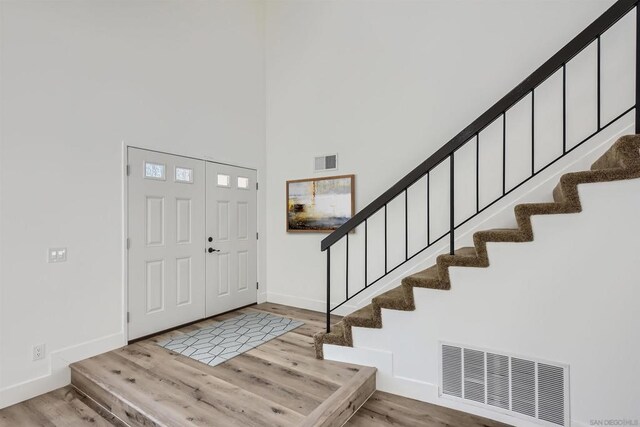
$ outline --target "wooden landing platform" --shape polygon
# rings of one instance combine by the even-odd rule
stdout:
[[[109,413],[124,424],[134,426],[300,426],[342,426],[375,390],[375,369],[342,363],[315,359],[312,335],[324,326],[323,314],[274,304],[266,303],[247,308],[126,346],[72,365],[72,384],[94,402],[94,409]],[[221,320],[252,311],[264,311],[303,321],[304,325],[298,328],[217,366],[212,367],[160,347],[156,342],[206,326],[215,320]]]

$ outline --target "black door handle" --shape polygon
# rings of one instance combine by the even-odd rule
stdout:
[[[211,253],[216,252],[220,252],[220,250],[216,249],[214,249],[210,247],[209,249],[208,247],[208,252]]]

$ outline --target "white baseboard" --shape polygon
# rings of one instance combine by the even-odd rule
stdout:
[[[70,383],[70,373],[69,369],[62,369],[41,377],[33,379],[5,388],[0,391],[0,409],[10,406],[43,394],[65,386]]]
[[[280,294],[271,292],[267,292],[267,301],[269,302],[291,306],[310,310],[320,312],[326,312],[326,302],[322,300],[318,300],[291,295]]]
[[[73,363],[126,345],[125,333],[121,332],[57,350],[51,352],[49,358],[49,374],[6,387],[0,390],[0,409],[29,399],[65,386],[70,383],[70,372],[69,365]]]
[[[326,301],[302,297],[294,295],[288,295],[270,292],[267,292],[266,297],[268,302],[286,305],[318,312],[326,313]],[[337,315],[344,316],[356,310],[369,303],[372,298],[378,294],[383,292],[389,289],[393,283],[388,283],[376,287],[362,302],[358,299],[354,304],[346,304],[342,306],[337,310],[331,313]]]
[[[257,298],[257,303],[260,304],[268,301],[266,292],[260,292],[262,293],[258,293]]]

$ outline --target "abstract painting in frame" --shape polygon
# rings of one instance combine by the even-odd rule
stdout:
[[[287,181],[286,185],[287,193],[287,232],[332,232],[351,218],[354,214],[354,175],[336,176]]]

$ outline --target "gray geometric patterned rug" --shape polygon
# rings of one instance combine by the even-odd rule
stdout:
[[[303,322],[263,312],[252,312],[219,322],[214,322],[206,327],[169,340],[158,342],[159,346],[189,357],[211,366],[215,366],[273,339],[304,324]]]

